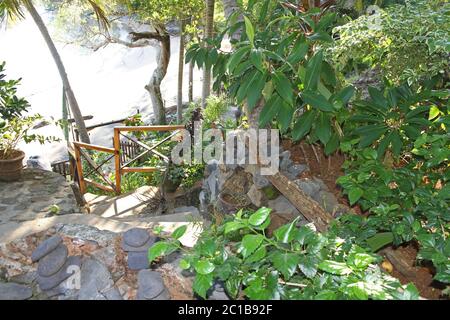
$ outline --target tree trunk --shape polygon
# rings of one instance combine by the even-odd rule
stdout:
[[[189,64],[189,82],[188,95],[188,99],[190,103],[193,102],[193,84],[194,78],[193,80],[194,74],[194,65],[191,61]]]
[[[29,12],[41,33],[51,53],[60,75],[70,107],[72,111],[72,115],[75,120],[80,137],[81,141],[85,143],[90,143],[89,136],[77,101],[71,87],[64,65],[54,43],[51,38],[49,33],[42,19],[32,3],[32,1],[25,2],[25,6]]]
[[[206,0],[205,23],[205,28],[204,41],[213,37],[214,15],[214,10],[215,0]],[[211,70],[204,65],[203,75],[203,79],[202,102],[202,107],[205,108],[206,106],[206,99],[210,96],[211,86]]]
[[[177,106],[177,123],[180,124],[182,123],[182,117],[183,95],[183,84],[184,62],[185,40],[184,28],[185,30],[185,20],[181,18],[180,25],[180,33],[179,56],[178,79],[178,83]]]
[[[161,27],[162,31],[161,36],[159,40],[160,44],[159,48],[157,55],[157,67],[154,71],[149,83],[145,88],[149,92],[151,99],[154,113],[155,123],[158,124],[166,124],[166,117],[164,103],[162,98],[161,89],[161,83],[164,78],[166,74],[170,59],[170,37],[165,28],[166,27]]]
[[[228,21],[234,13],[240,9],[238,3],[237,5],[237,0],[222,0],[223,6],[224,8],[225,20]],[[239,29],[235,31],[231,37],[231,39],[238,40],[240,39],[242,31],[242,28],[239,28]],[[242,14],[240,14],[237,18],[236,22],[242,21],[244,20]]]

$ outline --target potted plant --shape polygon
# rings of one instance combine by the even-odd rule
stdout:
[[[18,98],[16,94],[18,85],[22,79],[14,80],[6,80],[6,76],[4,73],[5,62],[0,64],[0,156],[0,181],[14,181],[19,180],[22,174],[23,162],[26,153],[18,149],[18,144],[23,141],[26,143],[37,141],[42,144],[46,142],[58,140],[52,137],[45,137],[41,135],[29,133],[37,121],[43,118],[38,114],[30,116],[22,115],[27,112],[30,105],[24,98]]]

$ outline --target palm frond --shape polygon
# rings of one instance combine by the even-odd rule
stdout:
[[[110,23],[108,19],[104,8],[100,0],[89,0],[88,1],[96,15],[98,23],[100,28],[105,30],[106,31],[110,28]]]

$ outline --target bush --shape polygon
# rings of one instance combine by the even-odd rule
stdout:
[[[351,69],[358,64],[364,64],[372,68],[379,67],[388,80],[396,84],[406,81],[410,84],[417,84],[426,77],[439,76],[448,79],[450,45],[448,41],[450,34],[449,26],[450,22],[450,5],[447,1],[437,0],[432,1],[416,0],[411,0],[402,5],[394,5],[381,10],[376,14],[370,16],[366,15],[334,29],[334,36],[339,38],[330,49],[331,59],[340,70]]]
[[[196,273],[193,285],[194,292],[204,299],[215,281],[222,281],[229,296],[235,299],[243,296],[250,299],[318,299],[322,300],[339,299],[418,299],[417,289],[412,285],[402,286],[397,280],[382,272],[377,264],[382,259],[354,243],[351,238],[345,240],[332,233],[318,234],[309,226],[296,227],[297,219],[275,230],[272,237],[267,237],[265,231],[270,223],[270,208],[261,208],[253,213],[245,213],[241,210],[234,216],[226,218],[223,222],[204,231],[191,251],[187,251],[180,263],[181,269],[190,269]],[[156,243],[149,251],[149,261],[153,261],[158,257],[169,254],[179,249],[186,251],[181,245],[179,239],[186,231],[186,226],[182,226],[173,232],[166,240]]]

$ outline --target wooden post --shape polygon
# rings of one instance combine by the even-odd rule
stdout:
[[[86,187],[83,175],[83,171],[81,159],[81,155],[79,147],[80,146],[74,145],[74,148],[76,165],[78,173],[78,180],[81,194],[85,194],[86,192]]]
[[[119,194],[121,193],[121,173],[122,173],[121,169],[120,142],[120,129],[116,127],[115,129],[114,127],[114,145],[115,165],[115,175],[116,193]]]
[[[313,222],[318,231],[322,232],[326,231],[329,224],[334,218],[329,214],[314,200],[307,195],[293,182],[289,180],[286,176],[279,172],[274,175],[266,177],[301,213],[302,213],[308,221]]]

